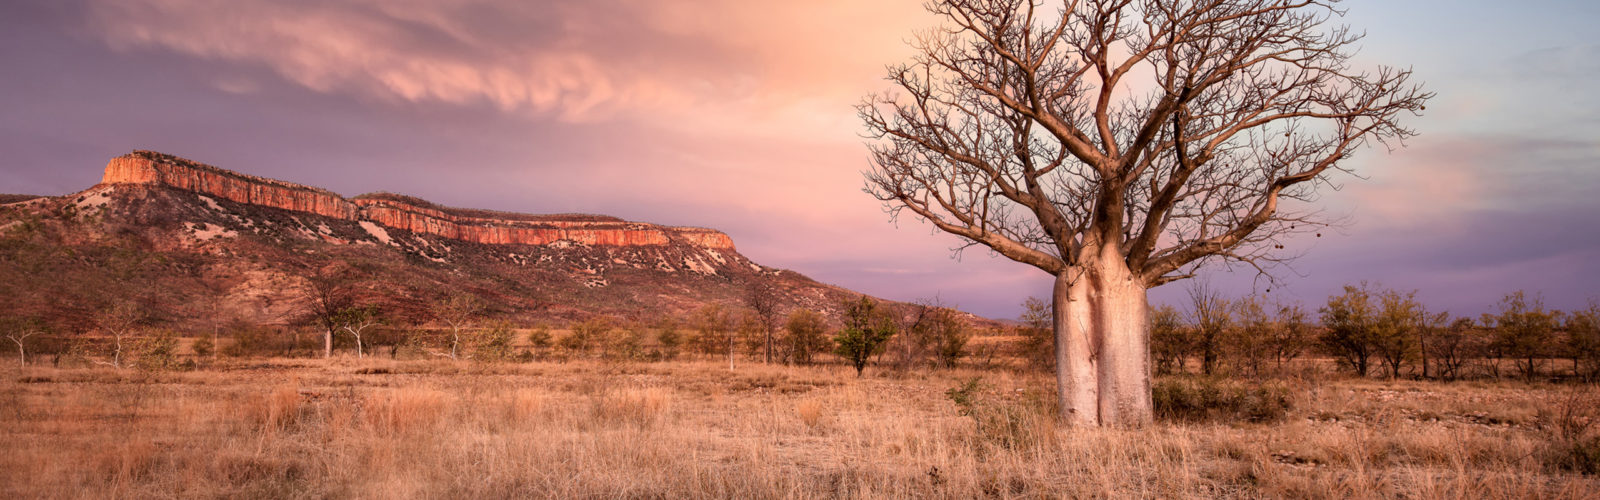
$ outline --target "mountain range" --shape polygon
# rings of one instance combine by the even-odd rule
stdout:
[[[367,301],[396,322],[426,323],[435,305],[464,294],[477,298],[486,315],[515,321],[564,323],[599,316],[638,321],[685,316],[710,303],[739,307],[754,288],[769,290],[781,309],[810,308],[835,318],[841,304],[861,294],[812,280],[796,272],[759,265],[739,253],[730,236],[712,229],[661,225],[588,214],[536,215],[447,207],[402,194],[374,193],[347,198],[324,189],[244,174],[153,151],[136,151],[109,160],[102,182],[83,191],[62,196],[0,195],[0,293],[10,298],[11,316],[43,319],[66,328],[90,326],[96,313],[129,302],[176,328],[195,327],[225,318],[264,324],[293,322],[307,311],[309,282],[319,276],[348,275]]]

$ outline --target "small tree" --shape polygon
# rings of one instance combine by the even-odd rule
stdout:
[[[353,337],[356,343],[358,358],[364,358],[364,350],[363,335],[368,329],[379,324],[380,320],[376,308],[369,306],[363,307],[348,307],[334,316],[339,329]]]
[[[900,331],[904,333],[895,337],[890,343],[890,352],[896,354],[895,362],[897,369],[906,369],[931,360],[935,366],[953,368],[966,353],[966,345],[970,338],[967,322],[958,311],[945,305],[938,298],[918,300],[909,322]]]
[[[1568,335],[1566,347],[1567,355],[1571,359],[1575,375],[1589,382],[1600,380],[1600,302],[1591,302],[1587,309],[1569,314],[1566,328]]]
[[[178,337],[172,332],[167,330],[160,330],[151,335],[147,335],[139,339],[134,343],[133,350],[136,356],[136,366],[143,370],[154,371],[165,371],[177,366]]]
[[[757,314],[749,310],[737,310],[733,312],[734,337],[738,344],[742,344],[744,353],[752,357],[760,358],[763,351],[765,331],[763,324],[764,320]]]
[[[606,343],[606,357],[611,359],[630,360],[636,360],[643,357],[647,330],[644,325],[633,321],[622,326],[619,332],[614,332]]]
[[[215,341],[212,339],[219,335],[216,329],[211,336],[202,336],[197,338],[190,346],[196,357],[201,358],[209,357],[215,360],[217,350]]]
[[[1371,292],[1367,288],[1367,284],[1363,282],[1360,287],[1345,285],[1343,294],[1330,297],[1326,305],[1320,309],[1322,323],[1325,329],[1320,339],[1325,348],[1332,354],[1340,358],[1360,376],[1365,377],[1369,369],[1369,362],[1373,352],[1371,337],[1376,314]]]
[[[674,360],[679,354],[683,341],[682,335],[679,330],[679,322],[671,317],[665,317],[657,324],[657,343],[662,360]]]
[[[1311,334],[1312,330],[1306,318],[1306,313],[1298,304],[1286,305],[1279,304],[1277,308],[1273,326],[1273,332],[1271,343],[1277,370],[1281,372],[1285,364],[1300,356],[1312,342]]]
[[[932,313],[926,327],[933,342],[935,357],[939,365],[946,368],[954,368],[957,364],[967,353],[966,348],[971,336],[968,323],[957,310],[947,307],[938,307]]]
[[[1151,343],[1156,373],[1167,374],[1185,371],[1187,357],[1191,355],[1194,342],[1192,336],[1193,330],[1184,325],[1181,314],[1176,308],[1170,305],[1162,305],[1152,310],[1150,322],[1151,326]]]
[[[489,323],[481,332],[476,335],[474,345],[473,360],[487,362],[500,362],[512,357],[512,340],[514,335],[511,323],[507,321],[502,320]]]
[[[1206,375],[1212,375],[1222,351],[1221,342],[1229,327],[1231,320],[1228,301],[1222,297],[1220,291],[1213,288],[1206,281],[1199,281],[1189,289],[1191,324],[1195,330],[1195,348],[1201,358],[1201,372]]]
[[[1373,351],[1387,368],[1391,379],[1398,377],[1401,367],[1409,360],[1413,359],[1417,350],[1417,329],[1424,312],[1421,306],[1415,300],[1415,292],[1403,293],[1394,290],[1386,289],[1379,293],[1379,308],[1372,324],[1371,333],[1371,343]]]
[[[44,329],[36,318],[22,321],[14,321],[10,324],[6,326],[6,337],[14,343],[17,347],[19,355],[19,367],[26,367],[27,363],[26,358],[26,340],[30,337],[42,333]]]
[[[1438,360],[1433,357],[1440,332],[1447,327],[1449,320],[1449,312],[1430,313],[1419,305],[1417,331],[1417,344],[1416,349],[1422,369],[1422,377],[1427,380],[1438,376],[1437,370]]]
[[[1263,369],[1267,359],[1272,355],[1274,326],[1272,318],[1268,313],[1269,307],[1261,296],[1249,296],[1236,301],[1232,306],[1234,319],[1227,330],[1227,351],[1231,353],[1235,365],[1240,371],[1253,377],[1262,375]]]
[[[438,319],[450,328],[450,355],[453,360],[458,358],[459,349],[462,344],[462,330],[471,327],[472,322],[476,320],[483,308],[474,295],[457,295],[440,304],[436,312]]]
[[[552,345],[553,342],[549,327],[541,323],[533,326],[527,336],[531,349],[536,355],[541,353]]]
[[[113,360],[109,363],[104,363],[116,368],[121,368],[125,344],[128,336],[132,335],[137,327],[148,319],[148,314],[143,308],[132,302],[119,302],[99,312],[95,321],[100,330],[111,337],[113,342],[111,356]]]
[[[571,325],[571,332],[560,340],[560,347],[575,353],[586,353],[599,342],[604,341],[613,328],[612,322],[608,318],[596,316],[585,321]]]
[[[1024,360],[1031,366],[1043,369],[1051,369],[1055,363],[1056,335],[1053,327],[1052,308],[1050,304],[1036,297],[1028,297],[1023,303],[1023,313],[1019,318],[1020,324],[1015,330],[1023,338],[1022,347]]]
[[[1471,355],[1479,350],[1475,336],[1475,326],[1470,318],[1458,318],[1447,326],[1433,331],[1424,345],[1425,350],[1433,361],[1435,367],[1434,376],[1447,380],[1453,380],[1462,376],[1462,369],[1466,364]]]
[[[845,304],[845,326],[834,339],[836,346],[836,354],[847,360],[858,371],[858,377],[862,375],[864,369],[870,357],[882,351],[884,344],[897,332],[893,318],[880,309],[878,303],[870,297],[863,296],[858,300]]]
[[[1496,338],[1495,344],[1503,356],[1513,359],[1516,366],[1526,380],[1530,380],[1537,374],[1538,360],[1547,356],[1555,328],[1559,321],[1559,312],[1545,311],[1541,297],[1535,296],[1530,298],[1520,290],[1506,296],[1501,302],[1499,314],[1483,316],[1485,325],[1493,325]]]
[[[797,364],[810,364],[813,360],[816,353],[825,352],[831,342],[825,335],[826,325],[822,315],[813,310],[805,309],[797,309],[790,313],[785,323],[787,358]]]
[[[352,280],[344,268],[330,267],[305,276],[302,289],[308,300],[306,311],[308,317],[324,331],[324,358],[332,357],[333,335],[341,328],[340,315],[356,305],[356,295]]]
[[[754,281],[748,286],[745,301],[754,314],[754,320],[759,321],[759,331],[764,335],[765,363],[769,364],[773,363],[774,349],[774,341],[777,328],[777,323],[780,317],[778,294],[773,286],[764,281]]]
[[[695,313],[693,322],[696,332],[695,343],[702,353],[709,355],[726,354],[728,359],[730,370],[734,367],[734,318],[725,308],[718,304],[708,304]]]

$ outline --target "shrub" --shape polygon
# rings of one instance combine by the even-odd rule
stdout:
[[[1197,422],[1211,422],[1244,421],[1258,423],[1282,421],[1286,417],[1291,407],[1287,389],[1280,385],[1257,384],[1208,378],[1171,378],[1157,381],[1152,387],[1153,405],[1157,418],[1170,421]]]
[[[191,349],[197,357],[208,357],[215,351],[215,344],[209,336],[201,336],[194,341],[191,345]]]
[[[553,341],[549,328],[543,324],[539,324],[532,327],[531,331],[527,334],[527,339],[531,347],[535,351],[543,351],[552,345]]]
[[[572,325],[570,334],[560,340],[560,347],[572,352],[587,352],[597,342],[602,340],[613,328],[609,320],[602,317],[595,317],[583,322]]]
[[[513,355],[511,346],[513,333],[510,323],[503,321],[490,323],[487,328],[478,333],[475,344],[474,359],[479,361],[490,362],[497,362],[509,359]]]
[[[683,342],[683,336],[679,333],[677,322],[670,319],[661,321],[657,335],[657,342],[659,349],[659,354],[661,359],[670,360],[675,359],[678,355]]]
[[[609,359],[636,360],[644,357],[644,347],[646,331],[642,325],[633,324],[623,328],[621,332],[607,339],[606,357]]]
[[[172,332],[163,330],[141,338],[135,344],[133,350],[137,357],[136,364],[141,369],[153,371],[163,371],[178,367],[178,339]]]

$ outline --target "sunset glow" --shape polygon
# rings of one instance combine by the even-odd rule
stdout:
[[[333,189],[347,196],[380,188],[456,206],[534,213],[579,212],[723,230],[751,260],[882,297],[904,301],[935,296],[981,315],[1012,319],[1024,297],[1046,295],[1050,277],[976,248],[951,259],[959,241],[909,217],[891,224],[879,203],[860,191],[868,157],[853,106],[867,93],[887,91],[883,69],[913,55],[905,41],[936,23],[917,0],[787,2],[499,1],[25,0],[0,6],[0,54],[9,75],[1,80],[0,192],[57,195],[82,189],[98,180],[106,159],[136,148],[170,152],[237,171]],[[1351,24],[1370,31],[1361,60],[1413,68],[1439,96],[1413,125],[1423,134],[1398,151],[1369,147],[1350,164],[1356,175],[1336,175],[1321,204],[1345,225],[1288,245],[1304,254],[1270,286],[1251,270],[1214,268],[1212,280],[1237,295],[1264,290],[1315,305],[1344,285],[1367,279],[1418,293],[1431,308],[1475,316],[1516,288],[1542,294],[1553,309],[1575,309],[1600,296],[1600,119],[1600,101],[1589,88],[1600,74],[1600,37],[1589,25],[1600,13],[1592,3],[1551,1],[1507,13],[1501,2],[1391,2],[1347,1]],[[1153,302],[1176,302],[1184,284],[1155,289]]]

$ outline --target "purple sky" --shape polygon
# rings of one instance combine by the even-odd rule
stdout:
[[[1015,317],[1024,297],[1048,293],[1049,276],[975,249],[951,260],[955,239],[908,218],[892,226],[878,203],[860,191],[868,157],[852,105],[868,92],[887,90],[882,67],[911,55],[903,40],[934,23],[915,0],[874,1],[442,0],[12,0],[0,4],[0,192],[60,195],[95,184],[107,159],[133,149],[154,149],[257,175],[324,187],[348,195],[386,189],[450,205],[527,212],[590,212],[658,223],[721,228],[754,261],[899,301],[934,296],[989,317]],[[1271,293],[1315,306],[1344,284],[1367,280],[1418,292],[1429,308],[1476,316],[1513,289],[1542,293],[1551,308],[1576,309],[1600,295],[1600,99],[1593,88],[1600,75],[1600,6],[1585,1],[1349,1],[1347,22],[1370,33],[1358,62],[1411,66],[1438,96],[1412,125],[1424,134],[1396,153],[1368,150],[1349,164],[1368,179],[1338,178],[1344,189],[1324,193],[1322,207],[1348,221],[1342,228],[1288,245],[1302,255]],[[1250,271],[1215,268],[1211,280],[1235,295],[1265,290]],[[1180,301],[1186,282],[1152,290],[1156,303]]]

